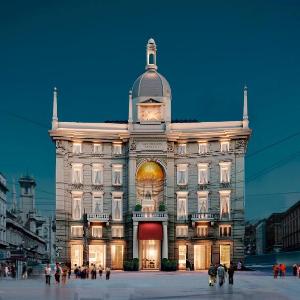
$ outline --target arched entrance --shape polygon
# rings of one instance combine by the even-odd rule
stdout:
[[[165,174],[163,169],[161,165],[154,161],[147,161],[142,164],[139,168],[136,175],[136,193],[137,203],[140,203],[142,206],[142,211],[147,212],[158,211],[159,205],[164,199],[164,184]]]

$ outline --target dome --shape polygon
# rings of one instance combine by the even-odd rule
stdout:
[[[146,162],[143,164],[142,164],[137,173],[136,179],[139,181],[160,181],[164,180],[164,172],[161,166],[157,163],[153,161],[149,161],[151,162]]]
[[[171,89],[169,84],[165,77],[163,76],[154,69],[148,69],[147,71],[137,78],[133,85],[132,90],[132,96],[133,98],[140,97],[171,97]]]

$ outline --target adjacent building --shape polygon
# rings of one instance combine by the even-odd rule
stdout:
[[[6,179],[3,174],[0,173],[0,260],[5,259],[6,259],[8,255],[7,254],[6,230],[6,214],[7,202],[7,198],[6,194],[8,191]]]
[[[177,259],[179,269],[185,269],[187,259],[192,262],[196,270],[205,269],[212,263],[221,263],[229,265],[230,261],[236,262],[244,258],[244,189],[245,155],[248,140],[251,133],[248,124],[247,97],[247,88],[244,89],[244,108],[242,120],[221,122],[171,121],[172,95],[171,88],[166,78],[159,73],[156,58],[157,54],[155,40],[149,39],[146,49],[146,71],[136,79],[129,93],[129,103],[128,120],[124,122],[86,123],[59,121],[57,113],[57,89],[54,90],[52,128],[49,133],[56,146],[56,236],[59,261],[79,265],[91,263],[122,270],[124,260],[139,259],[139,268],[145,270],[155,270],[160,269],[162,259]]]

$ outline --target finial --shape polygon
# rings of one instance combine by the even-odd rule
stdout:
[[[248,128],[249,123],[248,116],[248,89],[246,85],[244,87],[244,98],[243,115],[243,126],[244,128]]]
[[[156,60],[156,53],[157,49],[156,48],[156,44],[153,38],[150,38],[148,41],[146,49],[146,70],[151,69],[157,69]]]
[[[57,105],[58,91],[56,87],[54,87],[53,94],[53,108],[52,125],[52,130],[57,129],[58,125],[57,107]]]

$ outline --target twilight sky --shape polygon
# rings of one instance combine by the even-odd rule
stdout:
[[[145,70],[145,46],[148,38],[153,37],[158,45],[158,69],[170,82],[173,96],[172,107],[172,119],[197,119],[203,121],[241,120],[242,116],[242,91],[244,84],[248,84],[250,127],[254,130],[248,149],[249,157],[246,161],[246,215],[248,219],[256,219],[287,208],[300,198],[300,127],[299,123],[300,101],[300,2],[296,0],[268,1],[165,1],[89,1],[2,1],[0,5],[0,170],[10,182],[28,171],[37,179],[37,207],[50,215],[54,211],[54,147],[48,135],[52,114],[52,88],[57,85],[59,92],[58,112],[60,120],[71,121],[101,122],[108,119],[127,120],[128,91],[137,77]],[[274,142],[275,145],[255,155],[250,155]],[[281,143],[275,143],[294,134],[298,134]]]

